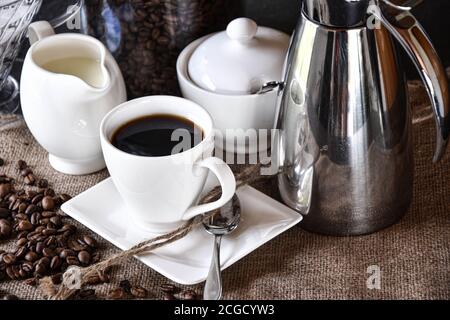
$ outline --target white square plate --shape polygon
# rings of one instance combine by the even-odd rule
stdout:
[[[236,191],[241,203],[242,220],[238,228],[231,234],[224,237],[222,241],[221,252],[221,266],[222,270],[228,267],[268,241],[300,222],[303,218],[300,214],[251,187],[245,186]],[[111,179],[109,178],[67,202],[62,207],[63,211],[122,250],[126,250],[151,237],[133,224],[126,216],[126,208]],[[206,279],[210,265],[213,247],[213,236],[209,235],[202,227],[198,227],[184,238],[166,246],[158,249],[148,255],[137,257],[142,262],[166,277],[180,284],[189,285],[200,283]],[[213,177],[209,176],[204,190],[211,190],[217,183]]]

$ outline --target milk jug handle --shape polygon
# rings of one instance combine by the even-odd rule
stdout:
[[[428,36],[420,24],[410,12],[413,7],[422,1],[416,0],[402,2],[406,4],[398,5],[401,1],[395,0],[378,0],[378,6],[370,6],[369,13],[373,14],[395,37],[405,49],[417,68],[425,85],[430,98],[435,116],[437,131],[437,138],[435,154],[433,161],[436,162],[441,159],[445,151],[448,141],[450,133],[450,97],[448,81],[444,67],[439,57]]]
[[[37,21],[37,22],[31,23],[28,28],[28,37],[31,45],[32,45],[36,42],[44,38],[55,34],[54,30],[48,21]]]

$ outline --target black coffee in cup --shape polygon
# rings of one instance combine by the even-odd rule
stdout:
[[[138,118],[130,121],[124,124],[115,131],[112,137],[111,142],[115,147],[127,153],[140,156],[157,157],[170,155],[182,152],[191,149],[200,143],[203,139],[203,130],[193,122],[183,117],[165,114],[156,114]]]

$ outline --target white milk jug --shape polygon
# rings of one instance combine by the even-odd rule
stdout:
[[[99,129],[101,121],[109,111],[126,100],[126,90],[121,72],[115,60],[102,43],[94,38],[86,35],[68,33],[55,35],[53,29],[46,21],[32,23],[29,28],[29,37],[32,45],[27,54],[24,64],[21,79],[21,101],[24,118],[30,130],[36,139],[49,153],[50,164],[58,171],[68,174],[77,175],[87,174],[103,169],[105,165],[100,146]]]

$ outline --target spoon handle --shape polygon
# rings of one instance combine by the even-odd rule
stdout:
[[[220,264],[220,250],[221,240],[222,236],[215,236],[214,244],[213,255],[210,268],[207,279],[205,284],[203,296],[204,300],[220,300],[222,296],[222,284]]]

